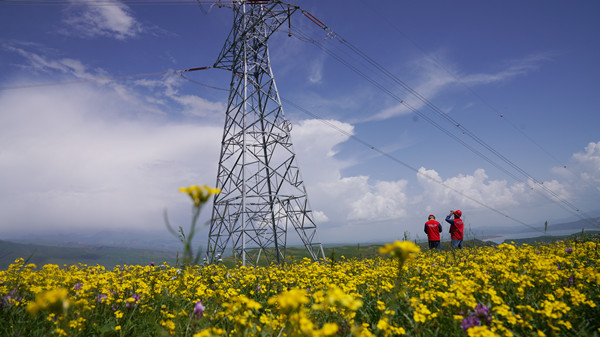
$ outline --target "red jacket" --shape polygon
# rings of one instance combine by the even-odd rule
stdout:
[[[428,241],[440,241],[440,238],[441,226],[439,222],[435,220],[430,220],[425,223],[425,225],[424,230],[428,237]]]
[[[463,240],[463,231],[464,225],[462,219],[458,218],[454,218],[454,222],[450,227],[451,239],[458,240]]]

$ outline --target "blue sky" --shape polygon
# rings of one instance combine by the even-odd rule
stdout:
[[[515,226],[543,229],[544,220],[553,223],[598,214],[600,197],[599,66],[600,56],[598,2],[527,1],[294,1],[329,27],[323,31],[298,10],[291,18],[292,38],[284,26],[269,40],[272,67],[287,118],[293,123],[292,137],[322,242],[365,242],[402,238],[405,232],[423,239],[422,226],[431,212],[441,219],[452,209],[461,209],[473,234]],[[7,236],[33,232],[91,232],[108,229],[166,233],[161,214],[166,207],[173,222],[186,227],[190,204],[177,188],[193,184],[214,185],[227,95],[230,74],[217,68],[187,73],[184,79],[174,71],[213,65],[232,26],[231,9],[192,3],[141,5],[131,1],[92,4],[39,5],[42,1],[20,4],[0,0],[0,228]]]

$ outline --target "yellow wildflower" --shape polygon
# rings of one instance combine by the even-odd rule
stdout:
[[[58,313],[67,310],[69,306],[69,302],[67,298],[68,290],[63,288],[60,288],[52,290],[36,295],[36,301],[27,305],[27,310],[30,314],[35,315],[38,311],[43,310],[47,310],[54,313]]]
[[[282,311],[294,310],[303,305],[309,303],[306,291],[302,289],[293,289],[282,293],[269,299],[267,303],[271,305],[277,304]]]
[[[501,336],[492,331],[488,330],[488,328],[484,326],[474,326],[476,327],[472,327],[467,330],[467,333],[469,337],[499,337]]]
[[[218,194],[222,191],[217,188],[208,187],[207,185],[203,185],[199,186],[195,185],[192,185],[188,187],[183,187],[178,190],[183,193],[187,193],[193,201],[195,206],[199,206],[205,203],[209,199],[211,195]]]
[[[396,241],[392,244],[387,244],[379,249],[379,254],[389,254],[393,257],[399,259],[401,263],[403,263],[412,256],[417,254],[421,251],[419,246],[410,241]]]

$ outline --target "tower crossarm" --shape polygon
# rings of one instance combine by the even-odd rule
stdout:
[[[239,1],[234,1],[232,5],[234,14],[234,24],[243,29],[232,30],[213,67],[231,71],[235,71],[234,64],[239,63],[234,59],[241,56],[239,52],[240,48],[244,42],[249,41],[248,37],[252,36],[258,32],[267,39],[282,25],[287,21],[290,17],[300,7],[279,1],[260,1],[243,0]],[[249,21],[248,17],[253,17]]]

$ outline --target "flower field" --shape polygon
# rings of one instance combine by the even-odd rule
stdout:
[[[355,259],[313,263],[308,261],[282,266],[248,268],[244,267],[204,266],[177,268],[165,265],[119,266],[110,271],[98,266],[77,265],[60,267],[56,265],[35,266],[20,259],[0,273],[0,336],[318,336],[600,336],[600,261],[598,238],[581,241],[569,241],[552,244],[516,246],[505,244],[495,247],[472,248],[455,251],[421,251],[411,242],[397,242],[381,248],[382,257],[359,260]]]

